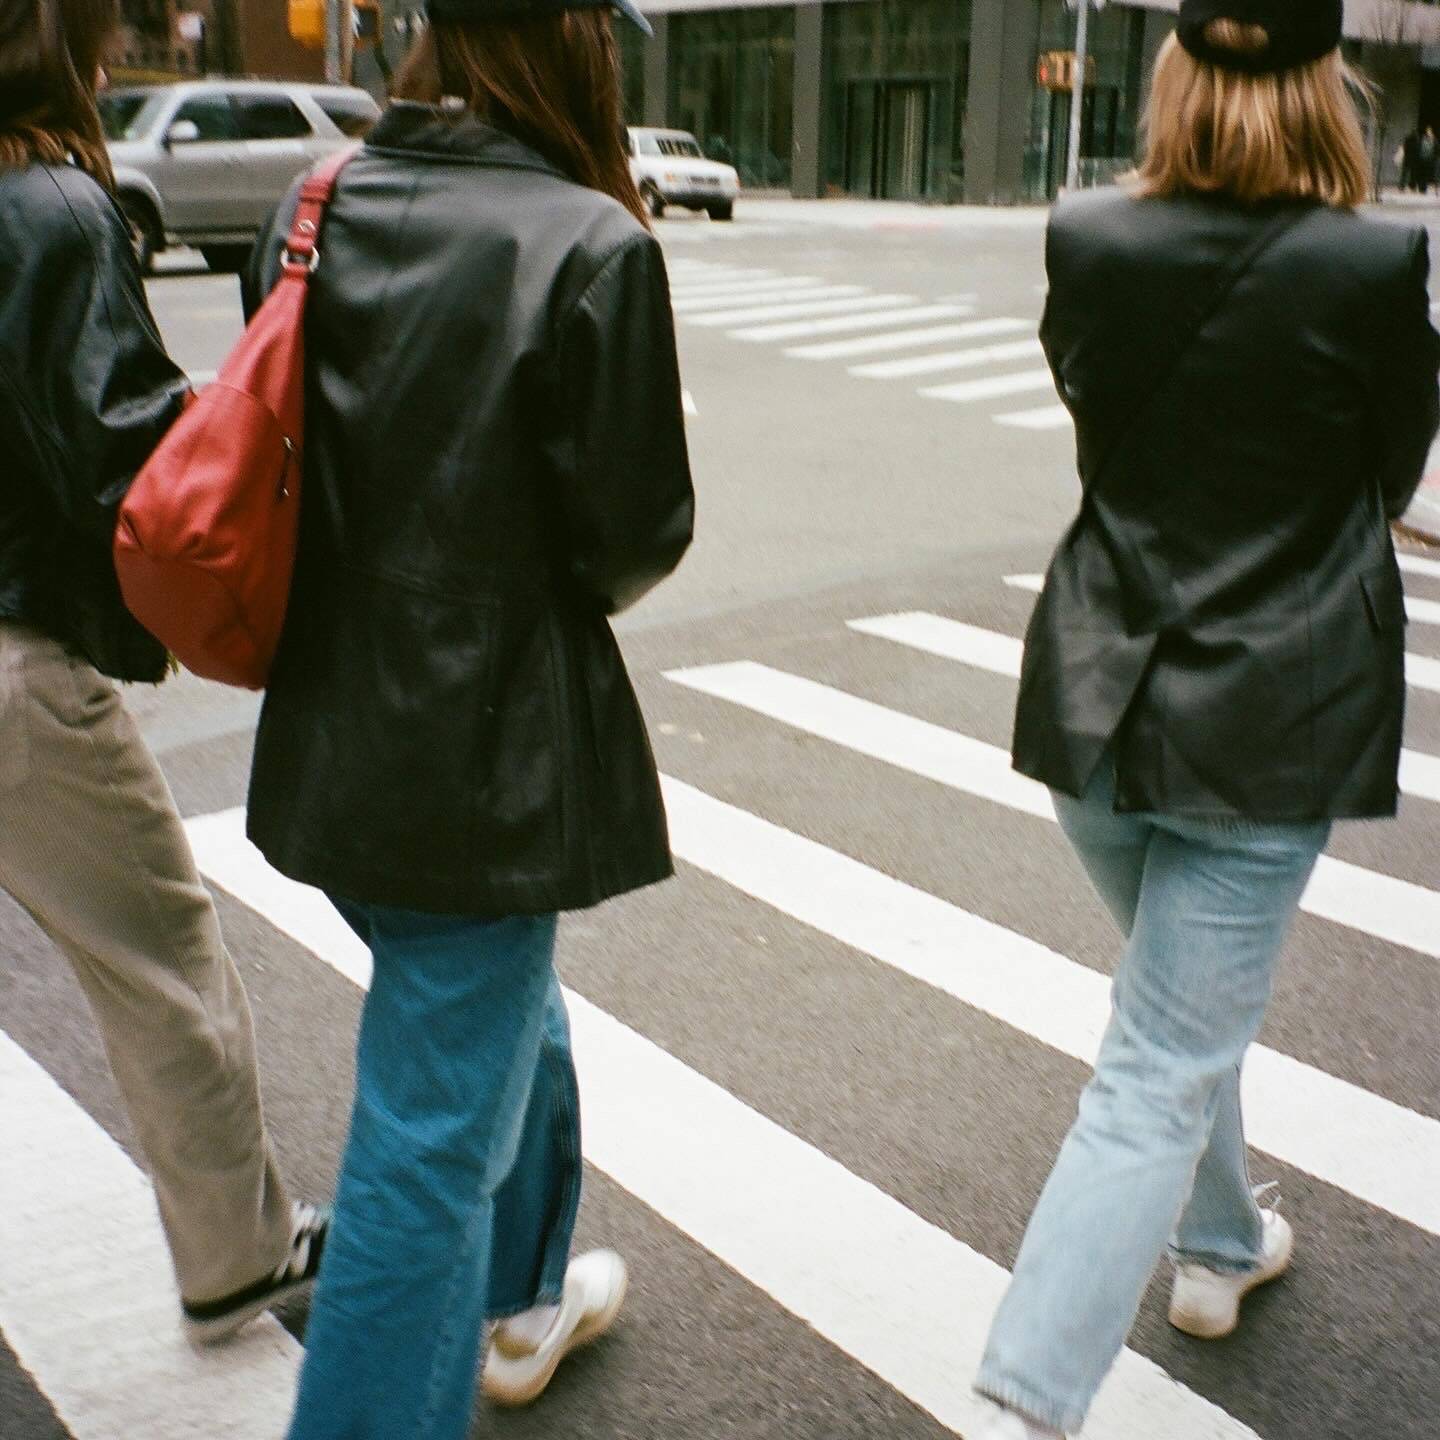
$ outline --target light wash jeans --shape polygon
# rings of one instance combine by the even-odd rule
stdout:
[[[485,1322],[561,1300],[582,1183],[578,1096],[563,998],[552,966],[557,917],[516,917],[494,922],[407,912],[336,901],[337,908],[373,951],[374,978],[360,1028],[356,1098],[333,1221],[312,1304],[292,1440],[464,1440],[470,1421]]]
[[[1048,1426],[1075,1433],[1126,1339],[1148,1284],[1169,1240],[1178,1258],[1241,1273],[1260,1260],[1261,1219],[1250,1184],[1240,1106],[1240,1065],[1262,1024],[1285,935],[1329,835],[1330,825],[1114,814],[1114,765],[1107,757],[1082,801],[1056,795],[1058,817],[1094,884],[1129,940],[1114,985],[1112,1015],[1093,1078],[1025,1236],[1010,1288],[998,1312],[976,1386],[979,1392]]]

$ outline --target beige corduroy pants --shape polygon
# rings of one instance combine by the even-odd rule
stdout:
[[[150,1169],[182,1296],[193,1304],[222,1298],[257,1282],[278,1268],[289,1251],[292,1217],[262,1120],[251,1012],[242,983],[222,940],[214,905],[201,881],[169,788],[111,682],[35,630],[0,620],[0,885],[26,909],[73,965],[100,1027],[113,1072]]]

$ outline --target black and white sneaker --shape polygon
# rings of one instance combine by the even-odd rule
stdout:
[[[330,1211],[305,1204],[294,1205],[294,1223],[290,1251],[284,1263],[271,1275],[239,1291],[217,1300],[198,1304],[182,1303],[185,1333],[191,1342],[198,1345],[214,1345],[229,1339],[248,1323],[313,1281],[319,1268],[330,1221]]]

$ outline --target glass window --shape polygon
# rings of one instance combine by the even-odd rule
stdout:
[[[379,114],[378,106],[359,97],[323,95],[315,97],[316,102],[329,119],[346,135],[353,138],[362,138],[367,135],[377,121]]]
[[[175,115],[175,122],[189,121],[195,124],[201,141],[209,142],[230,141],[239,138],[237,122],[228,96],[221,94],[196,95],[185,101]]]
[[[1115,6],[1089,14],[1088,49],[1091,59],[1081,115],[1081,184],[1106,184],[1133,166],[1137,152],[1144,81],[1147,11]],[[1036,85],[1032,107],[1030,133],[1025,159],[1025,187],[1030,199],[1052,198],[1064,182],[1068,155],[1072,94],[1047,90]],[[1049,52],[1074,53],[1075,14],[1063,0],[1042,0],[1040,34],[1037,58]]]
[[[616,23],[615,32],[620,54],[623,91],[624,117],[627,124],[634,125],[644,124],[646,96],[645,69],[646,39],[636,26]]]
[[[232,97],[234,106],[238,114],[242,138],[248,140],[275,140],[307,138],[313,134],[313,127],[290,97],[278,93],[261,95],[242,94]]]
[[[971,0],[865,0],[833,7],[826,15],[826,176],[830,189],[879,198],[957,200],[963,196],[965,123],[970,59]]]
[[[668,109],[670,121],[696,136],[705,156],[736,166],[746,184],[768,188],[788,188],[791,176],[793,133],[794,9],[764,8],[671,16],[671,90]]]
[[[152,130],[165,106],[166,98],[163,92],[157,91],[106,92],[99,99],[100,112],[106,138],[113,141],[131,141],[143,138]]]
[[[677,158],[703,158],[702,150],[697,140],[689,136],[664,136],[656,138],[659,151],[662,155]]]

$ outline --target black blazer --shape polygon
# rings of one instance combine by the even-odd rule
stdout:
[[[167,355],[149,309],[124,219],[109,194],[77,168],[37,165],[0,171],[0,616],[41,630],[109,675],[122,680],[158,681],[166,670],[166,651],[130,617],[121,600],[111,552],[117,512],[134,477],[180,411],[189,384]]]
[[[1297,207],[1296,220],[1235,286],[1155,392],[1175,331],[1210,300],[1223,267],[1276,213],[1211,198],[1139,199],[1112,191],[1061,203],[1047,240],[1051,290],[1041,334],[1059,389],[1077,424],[1081,511],[1056,553],[1027,637],[1014,744],[1016,768],[1067,794],[1079,795],[1113,741],[1119,810],[1299,821],[1394,814],[1405,699],[1403,594],[1388,525],[1411,501],[1437,427],[1440,342],[1430,324],[1426,232],[1317,206]]]
[[[401,104],[391,109],[346,171],[324,228],[307,323],[309,384],[305,486],[295,590],[257,738],[249,811],[250,834],[277,869],[346,898],[419,910],[489,916],[577,909],[670,875],[672,864],[656,769],[642,717],[606,617],[633,603],[677,565],[692,539],[693,505],[673,322],[659,244],[615,201],[572,182],[526,146],[477,120]],[[293,198],[259,246],[250,299],[273,284]]]

